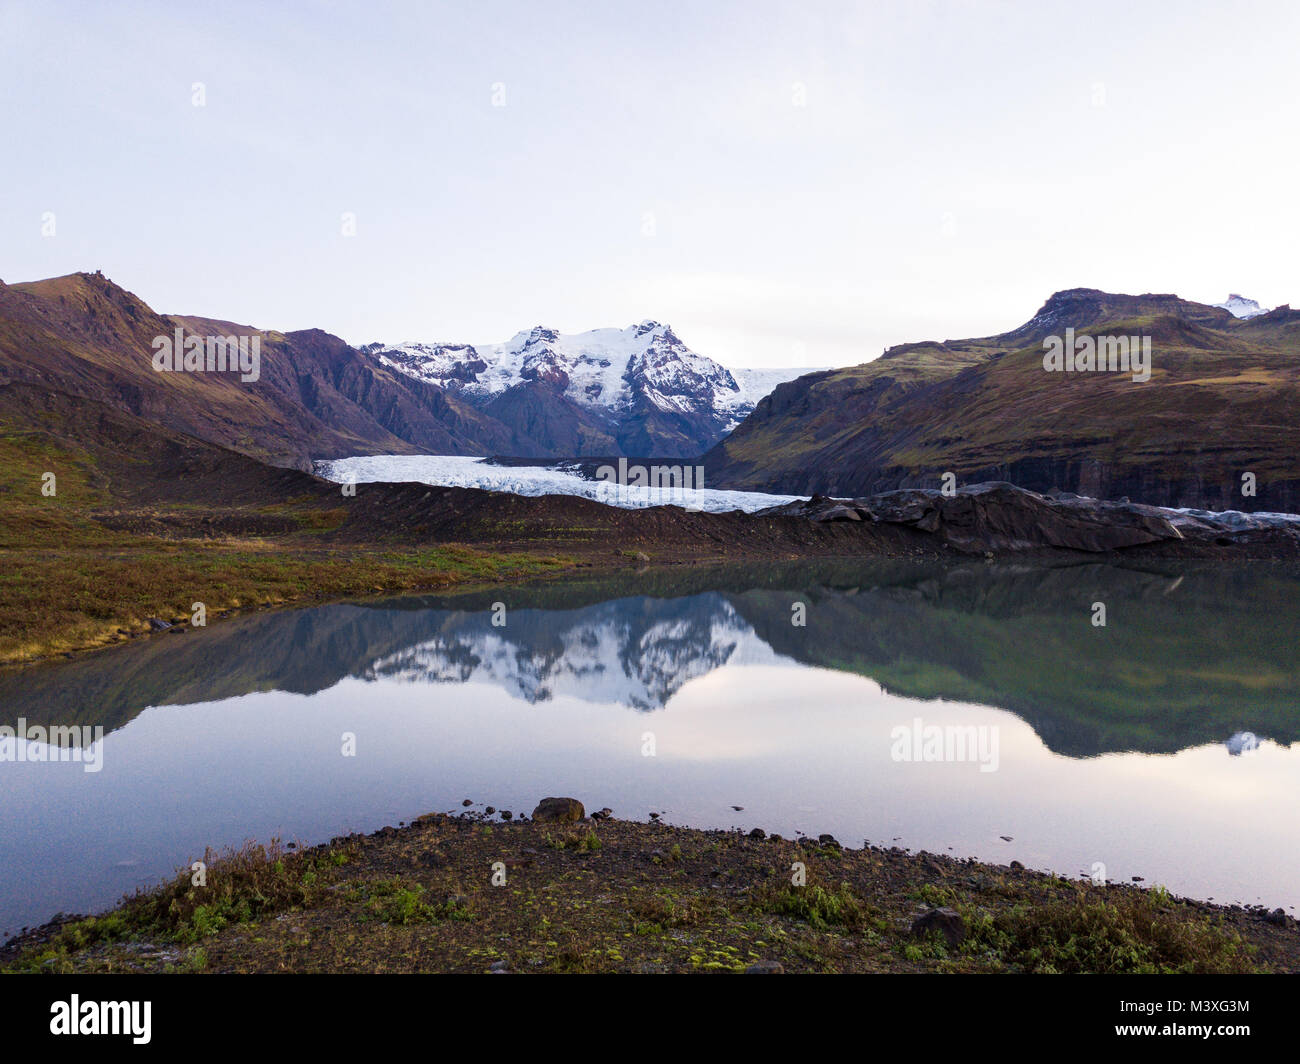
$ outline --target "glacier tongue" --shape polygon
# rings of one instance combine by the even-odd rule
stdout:
[[[621,508],[638,509],[670,504],[710,512],[744,511],[749,512],[793,501],[802,497],[700,488],[664,488],[619,485],[608,481],[588,480],[569,470],[536,466],[496,466],[479,457],[420,455],[363,456],[316,463],[316,474],[338,483],[415,482],[439,486],[475,488],[528,496],[553,495],[574,495]]]

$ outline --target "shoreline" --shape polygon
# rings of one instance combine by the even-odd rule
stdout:
[[[426,582],[371,587],[364,591],[322,592],[306,591],[294,597],[208,611],[206,625],[195,627],[176,616],[164,629],[155,629],[146,622],[133,630],[118,629],[116,640],[91,639],[41,657],[0,661],[0,675],[19,674],[162,637],[217,627],[218,623],[265,613],[317,608],[335,604],[384,601],[391,598],[465,596],[484,593],[504,585],[516,590],[628,576],[728,569],[745,563],[732,554],[663,558],[648,562],[640,551],[617,551],[608,556],[597,554],[541,557],[526,545],[494,549],[481,545],[438,543],[435,547],[453,550],[463,548],[499,558],[504,563],[516,558],[522,566],[536,565],[531,571],[488,577],[443,574]],[[757,551],[748,561],[776,564],[863,563],[910,560],[891,554],[816,554],[779,559]],[[943,560],[919,554],[911,559],[919,563]],[[954,556],[948,562],[971,561]]]
[[[530,817],[493,809],[427,813],[408,823],[305,848],[249,845],[239,852],[207,855],[206,884],[195,888],[190,870],[97,916],[59,917],[0,945],[0,971],[126,972],[379,971],[639,972],[744,971],[827,972],[1300,972],[1300,925],[1283,911],[1174,897],[1159,886],[1103,885],[1022,867],[881,846],[850,849],[828,835],[787,839],[756,829],[706,829],[616,818],[605,809],[589,815],[576,800],[542,802]]]
[[[1,531],[0,669],[21,668],[137,639],[154,628],[173,634],[186,631],[191,612],[202,606],[210,620],[263,608],[520,581],[582,569],[597,571],[838,558],[1017,561],[1300,561],[1300,524],[1247,518],[1239,525],[1134,504],[1038,495],[1004,483],[970,485],[952,495],[920,488],[851,501],[819,497],[755,512],[694,512],[670,505],[630,510],[571,495],[532,496],[414,483],[366,482],[354,496],[335,495],[335,484],[284,470],[274,475],[294,482],[268,490],[268,471],[226,454],[230,478],[244,477],[249,498],[211,496],[201,507],[174,497],[125,504],[87,489],[49,507],[28,503],[10,514]],[[218,469],[212,474],[227,491],[236,483]],[[160,491],[152,477],[135,490]]]

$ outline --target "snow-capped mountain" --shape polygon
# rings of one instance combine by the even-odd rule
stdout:
[[[513,696],[534,704],[565,696],[598,703],[614,703],[644,711],[662,708],[690,680],[728,665],[788,663],[761,639],[722,594],[711,592],[679,600],[621,599],[562,613],[523,609],[512,612],[508,626],[494,627],[487,613],[449,614],[434,637],[378,659],[361,673],[363,679],[433,683],[488,683],[505,689]]]
[[[556,431],[544,432],[543,444],[556,454],[593,455],[621,453],[638,456],[693,456],[702,452],[733,429],[775,385],[812,371],[808,369],[731,370],[689,348],[667,325],[649,319],[623,329],[607,328],[566,335],[540,325],[502,343],[478,345],[439,343],[370,344],[361,349],[388,367],[446,390],[473,406],[536,438],[541,421],[556,422]]]
[[[1225,302],[1213,305],[1219,308],[1228,310],[1237,318],[1250,318],[1267,313],[1269,308],[1263,308],[1255,301],[1234,293],[1230,295]]]

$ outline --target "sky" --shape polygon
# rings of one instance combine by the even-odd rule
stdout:
[[[730,366],[807,367],[863,363],[894,343],[995,334],[1025,322],[1053,291],[1080,286],[1219,302],[1235,291],[1266,305],[1300,304],[1300,62],[1300,4],[1235,2],[713,2],[201,3],[0,3],[0,278],[9,283],[97,268],[163,313],[198,314],[281,331],[318,326],[353,343],[418,340],[492,344],[540,323],[568,333],[658,319],[696,350]]]

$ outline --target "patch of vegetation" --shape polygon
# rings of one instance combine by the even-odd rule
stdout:
[[[546,844],[557,850],[585,853],[594,853],[600,850],[602,846],[601,841],[594,830],[589,828],[585,830],[572,830],[558,835],[548,832],[543,836]]]
[[[414,883],[408,885],[399,879],[388,881],[374,881],[356,888],[355,895],[366,900],[366,915],[387,924],[403,926],[446,919],[471,920],[473,915],[463,897],[449,896],[441,902],[431,903],[425,899],[426,889],[422,884]]]
[[[1035,905],[1022,903],[1005,912],[984,919],[962,946],[967,952],[988,949],[1016,967],[1035,973],[1236,974],[1257,971],[1240,936],[1211,921],[1176,912],[1164,891],[1122,891],[1112,897],[1080,892],[1076,897]]]
[[[638,934],[661,934],[670,928],[687,928],[697,926],[705,920],[705,907],[702,898],[683,898],[670,893],[638,891],[626,901],[626,910],[633,922],[634,932]]]
[[[285,850],[276,839],[266,846],[252,843],[217,854],[209,850],[204,854],[202,878],[192,869],[184,869],[160,888],[126,897],[118,910],[67,924],[44,945],[21,956],[12,967],[18,971],[66,970],[69,956],[103,944],[141,939],[190,945],[214,936],[228,927],[256,921],[267,915],[306,908],[318,901],[336,869],[355,858],[355,850],[349,845],[302,853]]]
[[[801,920],[819,928],[834,926],[855,930],[863,929],[878,921],[879,911],[863,901],[848,883],[842,883],[832,890],[813,883],[803,886],[787,886],[780,889],[761,892],[756,896],[756,905],[760,910]]]

